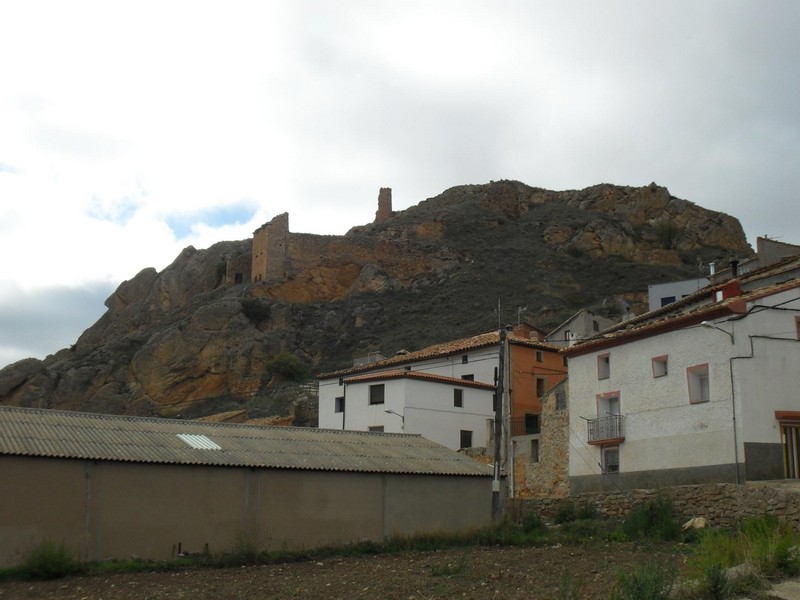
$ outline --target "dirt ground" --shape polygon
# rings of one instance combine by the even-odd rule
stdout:
[[[351,557],[331,557],[318,561],[223,569],[196,569],[171,572],[148,572],[89,577],[76,577],[44,582],[0,582],[0,599],[82,600],[229,599],[332,599],[385,598],[409,600],[447,599],[484,599],[488,598],[550,600],[562,597],[607,600],[618,570],[630,570],[635,565],[657,560],[684,570],[690,549],[680,545],[643,546],[599,542],[580,546],[559,545],[530,548],[500,547],[470,547],[438,551]],[[581,595],[559,596],[559,588],[565,589],[565,581],[583,590]]]

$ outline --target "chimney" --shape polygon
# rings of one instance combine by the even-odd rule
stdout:
[[[711,276],[715,275],[716,271],[716,267],[715,262],[710,262],[709,265],[709,273]]]

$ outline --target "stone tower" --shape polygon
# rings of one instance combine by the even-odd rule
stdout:
[[[289,231],[289,216],[287,212],[277,216],[254,232],[252,243],[252,256],[251,279],[254,282],[275,278],[279,278],[285,275],[285,264]]]
[[[380,188],[378,199],[378,208],[374,222],[378,224],[382,223],[389,219],[392,215],[392,195],[391,188]]]

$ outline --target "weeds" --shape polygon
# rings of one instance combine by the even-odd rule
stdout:
[[[658,563],[649,563],[635,567],[631,573],[622,571],[618,572],[615,586],[611,596],[611,600],[665,600],[670,598],[675,582],[675,570],[664,566]]]
[[[465,572],[467,565],[467,553],[464,553],[459,560],[455,564],[449,563],[445,565],[436,565],[431,568],[431,575],[439,577],[452,577],[463,574]]]
[[[23,579],[54,579],[81,572],[81,566],[72,552],[62,543],[56,543],[51,540],[43,539],[40,543],[29,551],[16,571],[18,576]]]
[[[582,583],[572,576],[568,570],[563,570],[561,574],[557,600],[581,600],[584,596]]]
[[[673,541],[679,538],[681,530],[673,515],[672,502],[667,498],[658,496],[655,500],[647,502],[636,507],[628,516],[622,526],[622,532],[626,538],[632,540],[645,539],[665,541]]]

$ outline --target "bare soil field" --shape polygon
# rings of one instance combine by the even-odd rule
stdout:
[[[220,569],[191,569],[167,572],[144,572],[69,578],[50,581],[16,581],[0,583],[0,599],[80,600],[233,599],[368,599],[384,598],[410,600],[446,599],[484,599],[488,598],[550,600],[562,598],[592,600],[608,600],[618,570],[630,571],[634,566],[654,561],[673,566],[680,572],[686,568],[692,548],[679,544],[647,544],[593,542],[579,545],[554,545],[535,547],[464,547],[438,551],[327,558],[303,562]],[[581,590],[579,594],[567,596],[560,594],[568,588]]]

